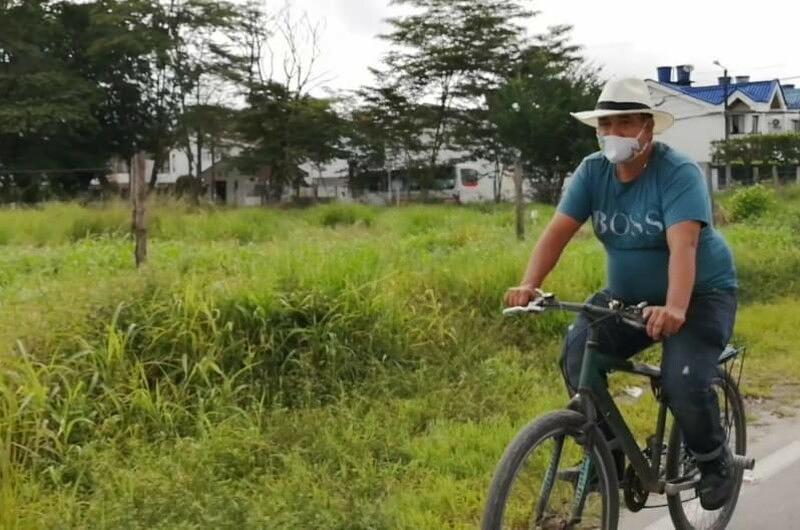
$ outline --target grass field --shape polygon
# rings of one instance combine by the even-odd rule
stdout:
[[[328,205],[306,210],[196,210],[179,204],[155,204],[151,215],[149,262],[140,272],[134,269],[127,206],[86,207],[54,204],[37,210],[0,209],[0,529],[106,528],[111,529],[281,528],[388,529],[475,528],[492,471],[505,445],[522,425],[542,412],[563,405],[565,396],[556,362],[567,315],[504,320],[499,313],[502,291],[518,281],[536,236],[553,210],[537,205],[538,219],[528,221],[528,241],[516,242],[510,207],[414,206],[392,209]],[[743,383],[747,395],[768,395],[773,385],[800,381],[800,278],[800,189],[787,187],[765,215],[720,226],[735,253],[741,285],[736,341],[749,347]],[[570,247],[546,286],[565,299],[581,299],[604,283],[603,251],[586,228]],[[651,397],[625,407],[626,415],[641,434],[651,425]],[[728,211],[731,195],[718,197],[723,211]]]

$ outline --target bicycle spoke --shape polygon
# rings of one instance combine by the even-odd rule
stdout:
[[[553,451],[542,485],[540,493],[534,513],[534,517],[531,528],[535,529],[537,525],[541,523],[544,511],[548,503],[559,466],[561,458],[562,451],[564,444],[564,436],[560,436],[555,439]]]

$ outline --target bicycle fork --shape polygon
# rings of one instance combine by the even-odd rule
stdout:
[[[593,464],[591,454],[586,450],[580,466],[580,473],[575,488],[572,513],[568,526],[568,528],[580,523],[588,491],[588,487]]]

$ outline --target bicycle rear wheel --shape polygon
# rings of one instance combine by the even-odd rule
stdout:
[[[677,530],[724,530],[732,516],[737,503],[743,476],[743,469],[737,468],[734,475],[736,485],[729,501],[717,511],[706,511],[701,506],[695,489],[687,490],[667,498],[670,515]],[[718,396],[722,425],[729,448],[734,455],[746,455],[746,430],[744,406],[736,384],[727,372],[721,369],[719,381],[713,386]],[[679,427],[673,422],[666,458],[666,476],[668,480],[686,476],[697,472],[696,464],[692,455],[685,447]]]
[[[499,463],[490,487],[481,526],[482,530],[520,529],[531,530],[546,530],[585,529],[616,530],[619,516],[619,493],[614,461],[607,444],[598,429],[588,437],[581,431],[587,421],[583,415],[568,409],[545,415],[532,422],[521,431],[506,449]],[[580,484],[588,484],[584,490]]]

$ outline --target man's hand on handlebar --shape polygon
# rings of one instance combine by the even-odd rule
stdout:
[[[678,332],[685,323],[686,316],[686,312],[675,308],[671,308],[667,306],[649,306],[644,308],[642,316],[646,322],[646,333],[654,340],[659,341],[671,336]]]
[[[541,295],[541,291],[530,286],[524,285],[510,288],[506,291],[504,298],[504,303],[506,307],[526,306]]]

